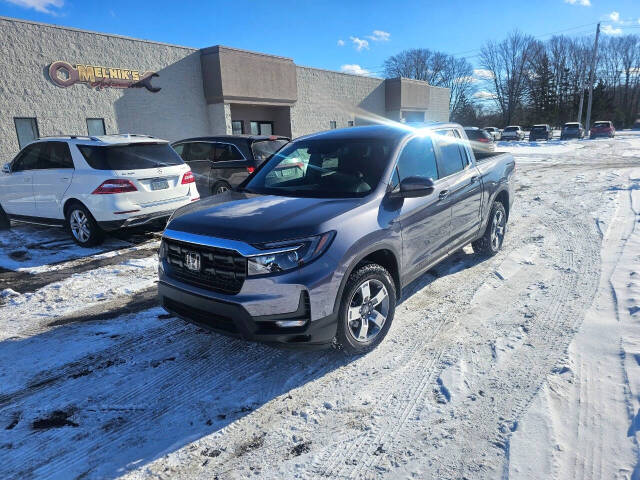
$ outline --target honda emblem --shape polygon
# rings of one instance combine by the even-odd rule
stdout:
[[[185,260],[184,262],[187,269],[195,272],[199,272],[201,268],[201,261],[200,254],[195,252],[190,251],[185,254]]]

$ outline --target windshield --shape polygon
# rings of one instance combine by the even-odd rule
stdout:
[[[248,192],[289,196],[327,198],[358,197],[366,195],[376,188],[387,165],[393,146],[392,142],[374,139],[355,139],[343,140],[315,139],[290,143],[272,157],[268,162],[246,185],[243,190]]]
[[[108,170],[143,169],[155,168],[175,165],[179,165],[184,163],[177,153],[166,143],[160,143],[146,144],[132,144],[108,146],[90,145],[78,145],[78,148],[91,168],[99,170]]]
[[[253,154],[258,166],[268,159],[277,151],[281,148],[288,143],[288,140],[282,139],[276,140],[263,140],[254,142],[251,146]]]

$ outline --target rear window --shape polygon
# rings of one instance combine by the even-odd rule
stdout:
[[[578,128],[579,124],[575,123],[567,123],[563,126],[566,128]]]
[[[184,162],[180,157],[167,143],[156,144],[134,144],[107,146],[87,145],[77,145],[80,151],[91,168],[99,170],[116,170],[139,169],[146,169],[183,164]]]
[[[265,140],[253,142],[251,146],[253,154],[258,166],[260,165],[269,158],[277,151],[289,142],[283,139],[276,140]]]
[[[477,130],[473,129],[475,130],[465,130],[466,133],[469,140],[477,140],[482,138],[486,139],[490,139],[491,138],[488,134],[488,133],[483,130]]]
[[[518,129],[518,127],[507,127],[503,130],[506,132],[517,131]]]
[[[532,131],[546,131],[546,126],[542,125],[544,126],[536,126],[532,127]]]
[[[610,122],[596,122],[595,124],[594,122],[594,127],[610,127]]]

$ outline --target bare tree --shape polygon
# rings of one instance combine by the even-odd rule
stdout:
[[[527,70],[534,43],[533,37],[516,31],[510,34],[506,39],[499,43],[489,42],[481,49],[480,58],[480,64],[486,69],[492,71],[493,79],[491,88],[498,106],[502,113],[504,123],[510,124],[517,107],[522,104],[526,90]]]
[[[401,77],[426,81],[431,85],[450,88],[450,109],[453,115],[461,109],[467,98],[471,97],[474,88],[473,69],[472,65],[464,58],[459,59],[447,54],[427,49],[410,49],[388,58],[384,64],[386,78]]]

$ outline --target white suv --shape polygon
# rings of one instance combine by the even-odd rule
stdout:
[[[199,199],[194,177],[190,169],[166,141],[143,135],[108,135],[97,137],[66,136],[42,138],[28,145],[9,163],[4,166],[0,175],[0,227],[9,228],[9,219],[47,225],[66,226],[77,243],[83,246],[96,245],[102,241],[104,232],[121,228],[140,225],[159,219],[168,218],[175,209]]]

